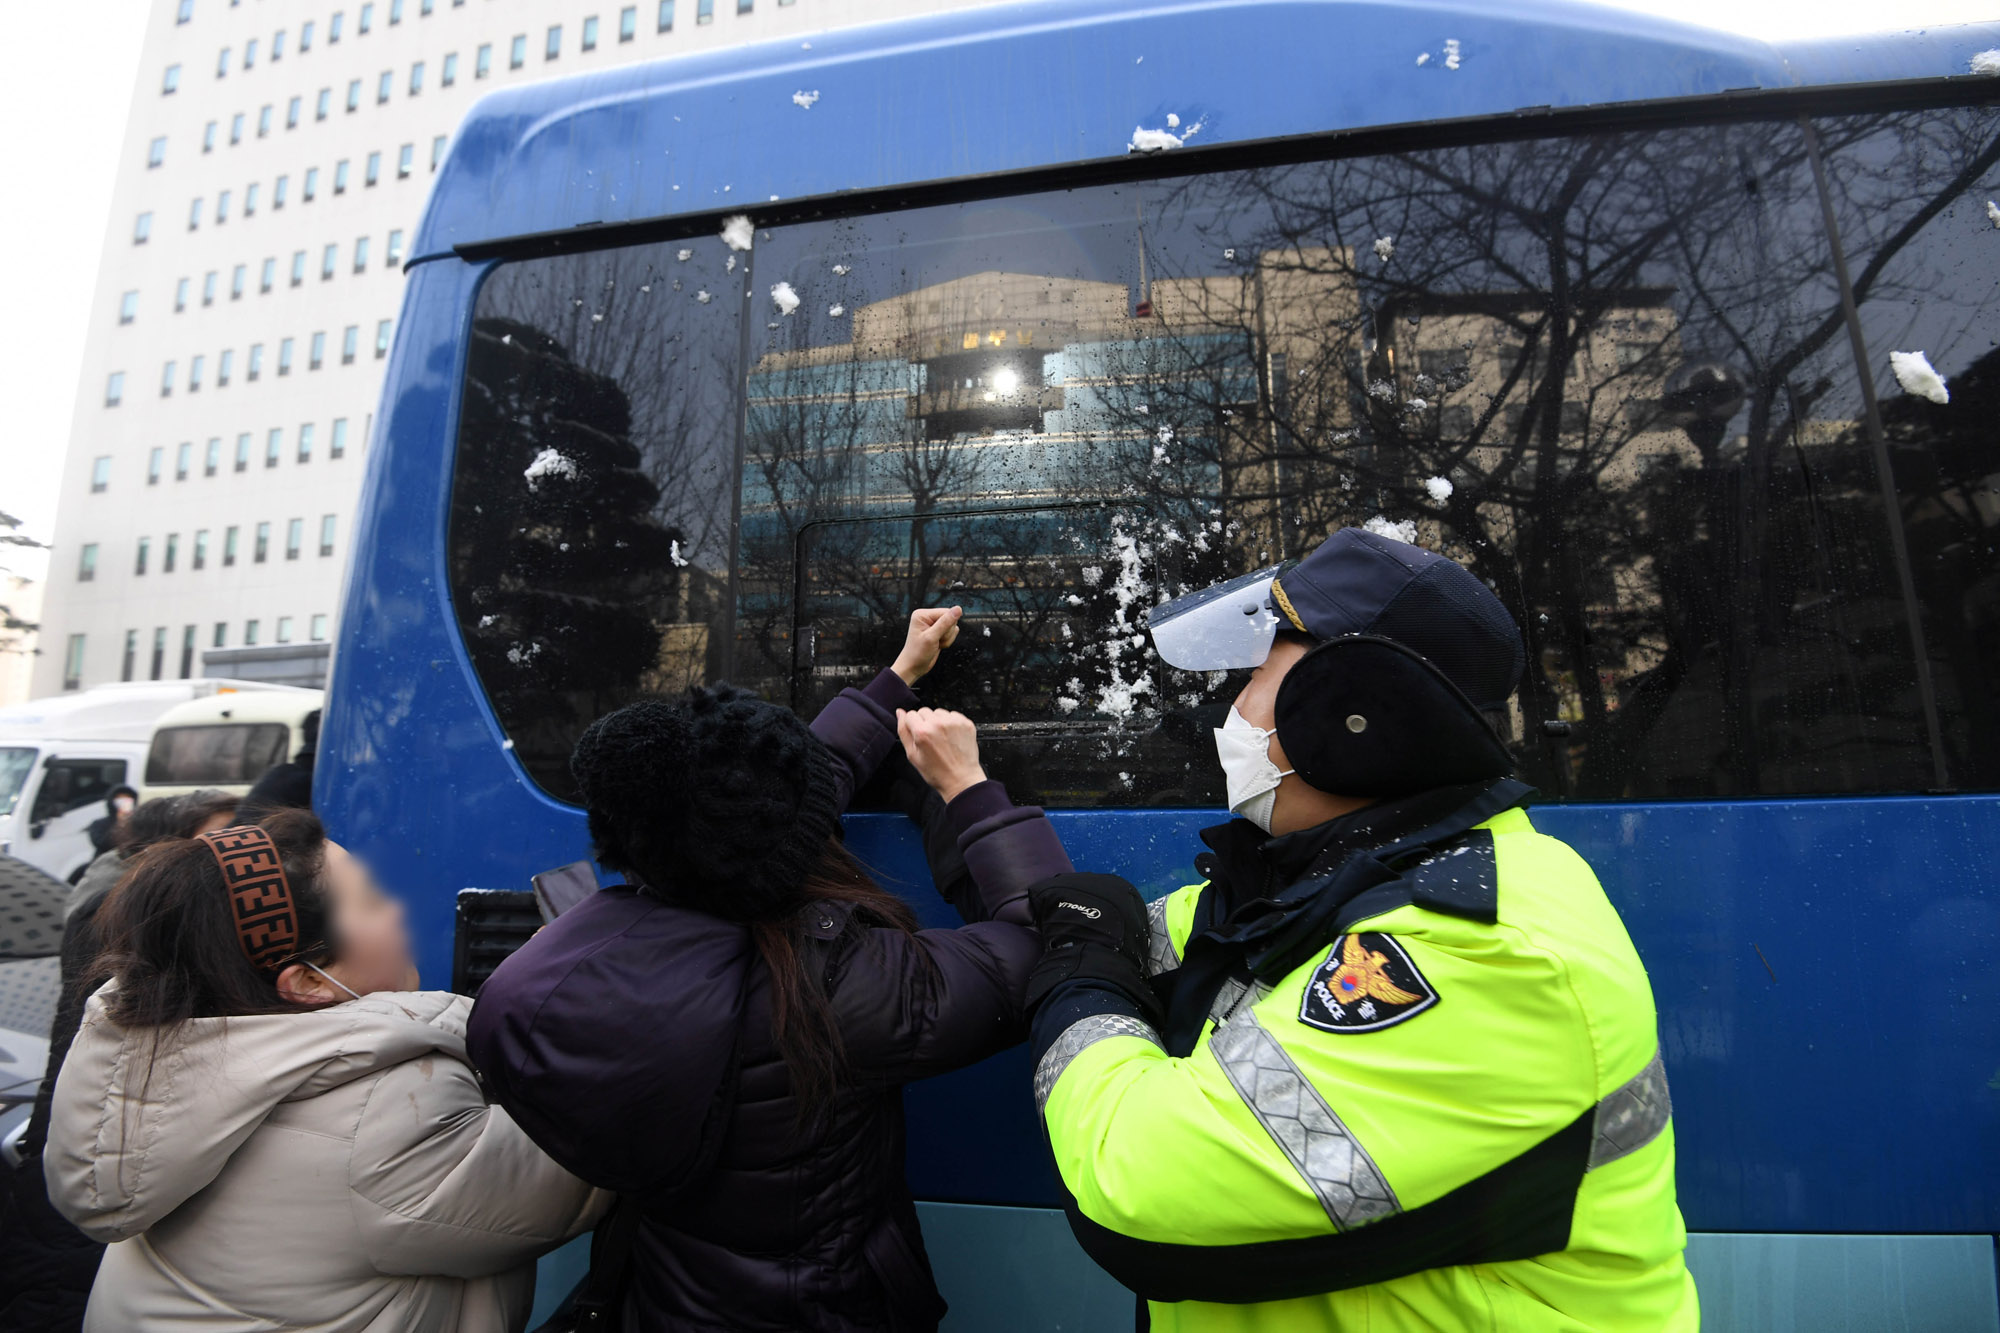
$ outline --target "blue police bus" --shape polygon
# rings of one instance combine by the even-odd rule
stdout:
[[[1368,525],[1448,552],[1494,586],[1524,629],[1530,664],[1507,719],[1543,827],[1594,865],[1651,970],[1676,1106],[1681,1203],[1711,1328],[1996,1330],[1994,1242],[2000,1219],[2000,225],[2000,24],[1781,47],[1579,5],[1260,0],[1200,6],[1084,1],[985,8],[551,81],[487,96],[458,133],[420,227],[376,430],[319,757],[319,802],[336,837],[401,873],[433,983],[451,970],[461,888],[511,888],[588,850],[564,760],[584,724],[629,699],[726,677],[806,712],[887,661],[913,605],[962,603],[968,628],[925,692],[976,717],[994,774],[1049,809],[1080,867],[1122,871],[1152,896],[1182,884],[1221,795],[1209,735],[1234,684],[1165,669],[1143,640],[1145,609],[1185,589],[1300,554],[1343,525]],[[910,1170],[954,1329],[1121,1328],[1133,1307],[1068,1240],[1018,1052],[910,1090]],[[852,816],[850,845],[940,923],[911,830],[887,812]]]

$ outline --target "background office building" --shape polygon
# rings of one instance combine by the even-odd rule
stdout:
[[[499,86],[759,40],[806,39],[829,27],[951,8],[953,0],[657,0],[631,5],[571,0],[390,0],[332,4],[266,0],[157,0],[144,46],[75,402],[33,688],[37,696],[112,681],[226,674],[317,684],[324,676],[375,411],[403,291],[402,263],[454,130],[476,97]]]

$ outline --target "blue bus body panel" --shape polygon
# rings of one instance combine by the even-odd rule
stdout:
[[[459,132],[412,253],[420,259],[460,246],[531,233],[739,209],[786,200],[1121,157],[1136,128],[1165,129],[1168,112],[1179,115],[1191,148],[1352,129],[1821,83],[1966,74],[1973,53],[2000,44],[2000,25],[1977,25],[1787,51],[1748,39],[1580,3],[1488,5],[1260,0],[1218,5],[1123,5],[1100,3],[1003,6],[823,34],[809,41],[751,45],[506,90],[480,100]],[[1445,40],[1458,42],[1458,68],[1447,68]],[[820,94],[808,110],[792,102],[796,92]]]
[[[676,60],[510,90],[480,102],[453,146],[424,220],[375,429],[320,754],[316,798],[332,830],[409,899],[424,975],[435,986],[449,976],[455,891],[465,886],[525,888],[529,873],[575,859],[587,847],[582,813],[542,795],[508,753],[452,622],[443,549],[467,331],[483,267],[453,257],[453,245],[872,188],[1119,156],[1134,127],[1200,122],[1195,147],[1344,129],[1726,91],[1962,74],[1973,51],[2000,46],[2000,24],[1786,49],[1583,6],[1521,5],[1505,16],[1465,6],[1334,2],[1123,8],[1109,5],[1001,7]],[[1651,971],[1675,1099],[1682,1207],[1691,1229],[1728,1232],[1991,1233],[2000,1229],[2000,970],[2000,798],[1938,797],[1545,807],[1534,818],[1595,865]],[[1025,1055],[1018,1051],[911,1090],[911,1176],[921,1198],[966,1204],[1049,1205],[1056,1195],[1032,1122]],[[1081,866],[1126,872],[1152,896],[1187,880],[1201,811],[1058,812],[1055,820]],[[942,922],[910,833],[886,816],[854,818],[852,844]],[[1461,68],[1443,68],[1444,39],[1460,41]],[[822,94],[809,111],[791,103],[794,90]],[[1902,1251],[1869,1251],[1893,1267]]]

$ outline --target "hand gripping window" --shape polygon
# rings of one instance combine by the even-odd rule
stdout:
[[[1157,653],[1171,667],[1193,671],[1254,669],[1265,661],[1279,629],[1289,622],[1272,592],[1277,578],[1296,561],[1267,567],[1183,596],[1150,609],[1146,619]]]

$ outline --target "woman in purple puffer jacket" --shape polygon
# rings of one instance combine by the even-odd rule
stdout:
[[[693,690],[683,703],[636,703],[599,720],[581,738],[572,759],[598,861],[628,876],[553,921],[487,980],[469,1023],[468,1048],[492,1095],[561,1166],[637,1206],[640,1216],[623,1307],[623,1330],[934,1330],[943,1314],[903,1171],[903,1083],[974,1063],[1022,1039],[1024,979],[1041,952],[1024,896],[1031,883],[1072,868],[1041,810],[1015,805],[981,770],[971,721],[920,707],[911,688],[958,632],[959,608],[919,610],[897,662],[862,689],[843,691],[808,727],[792,713],[725,685]],[[838,821],[851,796],[899,746],[932,793],[925,837],[939,885],[969,923],[954,930],[919,930],[906,904],[876,884],[841,844]]]

